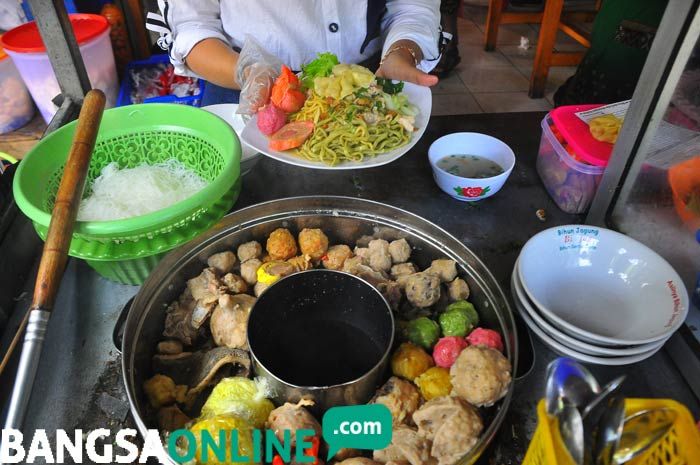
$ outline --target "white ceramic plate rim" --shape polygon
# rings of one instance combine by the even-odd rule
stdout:
[[[595,352],[598,356],[617,357],[636,355],[644,353],[658,348],[664,345],[667,339],[659,342],[627,348],[622,348],[618,349],[598,346],[578,340],[567,334],[560,331],[553,326],[541,315],[537,311],[524,293],[516,272],[514,270],[511,280],[511,286],[513,293],[513,297],[521,306],[541,329],[560,342],[574,350]]]
[[[592,340],[605,344],[630,346],[633,345],[641,345],[656,342],[667,339],[682,325],[686,318],[688,310],[689,303],[686,290],[685,297],[685,308],[674,324],[663,333],[650,338],[634,340],[629,340],[603,336],[580,328],[566,321],[550,310],[545,306],[536,298],[528,287],[520,263],[519,259],[516,267],[521,285],[529,298],[542,312],[549,319],[577,334]],[[670,264],[657,253],[642,243],[626,235],[604,228],[596,227],[594,228],[614,236],[618,236],[624,240],[633,242],[650,253],[657,256],[660,261],[666,263],[675,281],[679,286],[683,285],[683,281]],[[582,225],[560,225],[541,231],[528,240],[521,250],[520,257],[524,253],[533,239],[557,229],[579,227]]]
[[[426,130],[432,109],[432,94],[429,88],[409,83],[405,83],[403,92],[407,95],[409,101],[418,107],[419,113],[416,118],[416,126],[417,130],[413,132],[411,139],[407,144],[392,151],[366,159],[361,162],[343,162],[336,166],[329,166],[321,162],[310,161],[289,153],[269,150],[267,137],[262,134],[257,127],[257,116],[253,117],[246,125],[240,135],[242,140],[259,152],[269,157],[282,162],[301,167],[325,170],[345,170],[371,168],[381,166],[392,162],[404,155],[418,142]]]
[[[262,155],[255,149],[242,140],[241,133],[245,123],[241,120],[241,124],[240,128],[234,119],[234,114],[238,107],[238,104],[232,103],[225,103],[219,104],[208,105],[200,108],[226,121],[232,128],[236,134],[238,136],[242,146],[242,153],[241,162],[246,162]]]
[[[529,316],[526,311],[522,310],[520,302],[516,300],[515,305],[526,324],[542,341],[547,347],[556,352],[565,355],[586,363],[610,366],[628,365],[642,361],[650,357],[660,350],[662,346],[647,352],[633,356],[604,358],[581,353],[570,348],[560,343],[552,338],[542,331]]]

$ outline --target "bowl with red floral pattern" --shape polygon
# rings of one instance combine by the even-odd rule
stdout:
[[[462,201],[478,201],[490,197],[500,190],[513,170],[515,163],[515,154],[508,145],[496,138],[485,134],[469,132],[461,132],[447,135],[439,138],[432,143],[428,152],[429,161],[433,170],[433,176],[440,189],[455,199]]]

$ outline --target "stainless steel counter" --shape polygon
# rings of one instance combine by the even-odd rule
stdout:
[[[420,143],[397,162],[377,169],[333,172],[304,170],[264,158],[244,180],[243,192],[235,209],[263,201],[291,196],[320,194],[355,196],[383,202],[411,211],[439,225],[461,240],[485,262],[508,295],[510,274],[520,248],[536,232],[555,225],[578,222],[583,218],[562,213],[548,197],[535,172],[534,164],[539,144],[541,113],[517,113],[511,114],[434,117]],[[70,260],[50,324],[25,430],[46,429],[49,434],[58,428],[87,430],[102,427],[117,429],[130,424],[126,399],[122,386],[118,353],[111,341],[112,328],[122,307],[137,291],[138,287],[118,285],[101,278],[82,262]],[[433,181],[426,154],[429,144],[441,135],[458,131],[472,131],[488,133],[503,140],[513,148],[517,158],[516,167],[504,188],[492,198],[473,204],[456,201],[440,191]],[[516,391],[509,414],[496,440],[480,462],[503,465],[520,464],[536,424],[535,405],[543,391],[544,367],[556,355],[534,340],[534,367],[528,375],[516,381]],[[593,371],[603,383],[622,373],[629,375],[622,391],[628,396],[673,398],[687,405],[696,416],[700,415],[700,405],[667,353],[663,350],[646,361],[625,367],[592,367]],[[19,299],[9,327],[14,327],[29,304],[32,283],[27,283],[27,295]],[[0,385],[0,394],[6,395],[10,379],[7,374]],[[547,213],[547,221],[541,222],[534,212],[542,207]],[[5,347],[12,334],[5,334],[1,347]],[[522,354],[521,358],[525,364],[529,354]]]

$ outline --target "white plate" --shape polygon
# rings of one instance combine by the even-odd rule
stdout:
[[[228,103],[224,104],[218,104],[201,107],[201,109],[216,115],[223,119],[231,126],[241,142],[242,155],[241,156],[241,171],[242,175],[247,174],[257,162],[261,158],[261,154],[255,149],[251,147],[242,140],[241,134],[245,126],[242,116],[236,113],[239,104]]]
[[[564,225],[542,231],[529,240],[522,249],[517,268],[523,289],[539,311],[553,324],[563,331],[579,339],[598,345],[638,345],[660,341],[669,337],[685,320],[689,304],[688,294],[680,277],[666,261],[650,248],[627,236],[607,229],[583,225]]]
[[[403,92],[408,98],[409,102],[418,107],[419,113],[416,118],[415,126],[417,130],[413,132],[411,139],[407,144],[394,150],[366,159],[361,162],[343,162],[335,166],[329,166],[321,162],[310,161],[288,152],[273,151],[268,149],[268,137],[261,133],[257,126],[257,116],[253,117],[246,125],[240,136],[243,141],[261,153],[276,160],[302,167],[317,169],[334,170],[343,170],[369,168],[384,165],[396,160],[412,148],[422,136],[428,124],[432,107],[432,95],[429,88],[405,82]]]
[[[597,346],[580,341],[560,331],[550,324],[536,310],[525,294],[518,279],[515,269],[511,279],[511,290],[519,310],[527,312],[529,317],[533,320],[538,327],[564,345],[572,349],[588,355],[607,357],[616,357],[636,355],[651,351],[664,345],[666,339],[660,342],[620,349]]]
[[[615,366],[627,365],[639,362],[653,356],[661,347],[638,355],[619,357],[600,357],[582,353],[568,347],[549,336],[540,328],[535,323],[524,309],[519,301],[514,299],[516,307],[525,322],[532,332],[534,332],[547,347],[558,354],[570,357],[582,362],[600,365]]]

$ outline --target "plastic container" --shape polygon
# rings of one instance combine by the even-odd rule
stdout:
[[[170,62],[167,54],[152,55],[149,59],[134,61],[127,65],[125,75],[122,81],[117,101],[117,106],[132,105],[131,95],[133,88],[131,77],[131,71],[135,69],[157,65]],[[183,104],[198,107],[200,106],[203,93],[206,82],[204,79],[198,79],[197,83],[199,91],[196,95],[180,97],[174,95],[170,95],[148,98],[143,101],[143,103],[170,103]]]
[[[27,89],[22,80],[20,75],[12,61],[4,51],[0,47],[0,134],[10,132],[27,124],[32,118],[34,114],[34,105]]]
[[[625,399],[625,408],[627,416],[646,409],[663,408],[671,408],[678,414],[674,424],[667,434],[653,445],[645,453],[625,463],[627,465],[695,465],[700,463],[700,433],[689,411],[681,404],[675,401],[666,399]],[[545,401],[541,400],[537,406],[538,425],[529,446],[522,465],[575,465],[562,442],[555,419],[549,418],[546,413]]]
[[[133,167],[145,162],[152,164],[175,158],[207,180],[209,185],[192,196],[169,207],[144,215],[122,220],[91,222],[78,221],[75,225],[69,251],[70,256],[84,259],[103,276],[123,283],[140,284],[166,252],[190,240],[213,225],[229,211],[240,193],[240,144],[230,125],[214,115],[185,105],[149,104],[124,107],[104,111],[86,182],[86,191],[105,166],[114,160],[121,167]],[[54,201],[76,125],[74,121],[43,138],[28,154],[18,168],[14,179],[13,192],[18,206],[33,222],[36,230],[42,238],[46,237]]]
[[[595,166],[577,161],[565,149],[552,131],[551,127],[553,123],[548,113],[542,121],[542,134],[536,166],[539,175],[543,182],[546,189],[559,208],[567,213],[578,214],[585,212],[589,207],[596,192],[605,169],[603,166]]]
[[[60,92],[60,88],[47,54],[45,47],[35,22],[29,22],[9,31],[2,36],[0,42],[7,52],[12,58],[45,121],[49,123],[58,108],[52,101]],[[109,35],[109,24],[103,16],[88,14],[73,14],[69,16],[92,87],[101,89],[106,95],[106,108],[115,106],[118,93],[118,84],[116,68]]]

